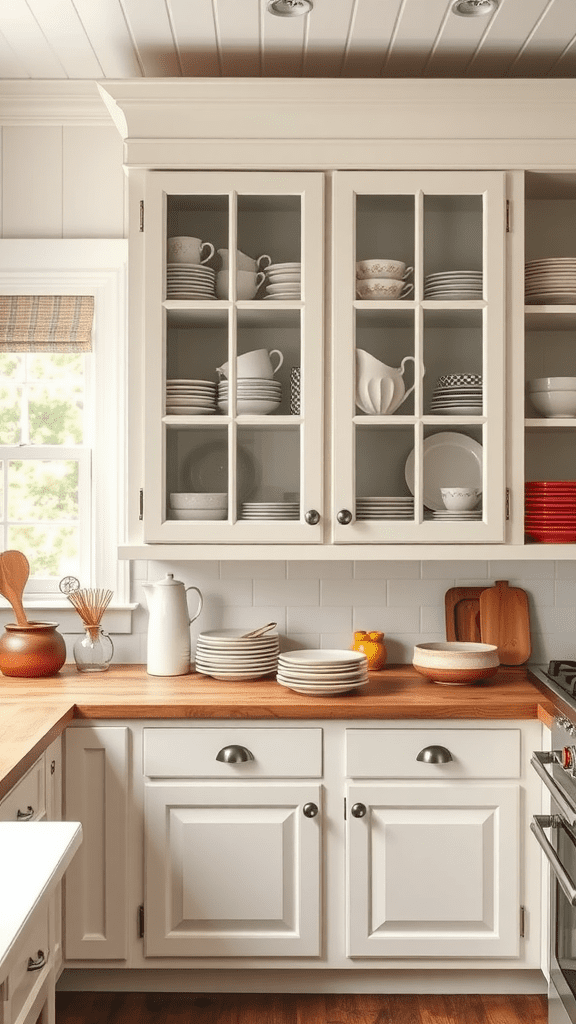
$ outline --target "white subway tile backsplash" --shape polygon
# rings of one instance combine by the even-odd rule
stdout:
[[[339,581],[329,580],[321,580],[321,596],[320,603],[324,605],[345,606],[373,606],[380,605],[385,606],[387,602],[387,580],[350,580],[343,584]]]
[[[220,578],[233,580],[242,579],[267,580],[284,580],[286,576],[286,562],[281,560],[275,561],[260,561],[256,560],[246,561],[221,561],[220,566]]]
[[[328,649],[337,650],[347,650],[351,649],[353,638],[352,633],[345,632],[329,632],[321,634],[319,647],[324,650]]]
[[[379,579],[383,580],[394,579],[419,579],[421,575],[421,562],[417,560],[413,561],[398,562],[394,561],[390,562],[376,560],[372,561],[356,561],[354,564],[354,578],[359,579]]]
[[[284,580],[272,581],[255,579],[254,584],[254,603],[261,606],[269,604],[277,604],[311,606],[317,606],[320,602],[320,583],[319,579],[307,580]]]
[[[516,579],[510,579],[509,583],[511,587],[519,587],[525,591],[528,596],[530,609],[536,606],[547,605],[553,605],[555,602],[555,591],[556,585],[553,578],[539,579],[529,578],[524,580]]]
[[[287,617],[286,624],[288,634],[296,633],[315,632],[323,634],[329,632],[350,632],[350,644],[352,640],[352,615],[353,611],[351,607],[311,607],[291,606],[286,609]]]
[[[555,561],[533,560],[514,560],[506,561],[489,561],[488,568],[488,575],[495,580],[509,580],[513,578],[524,581],[528,578],[553,578],[555,574]]]
[[[472,561],[443,560],[441,561],[428,561],[422,562],[422,579],[431,579],[456,580],[463,577],[482,582],[487,578],[488,570],[488,564],[484,561]]]
[[[320,649],[321,643],[321,637],[319,633],[296,633],[291,632],[289,637],[285,637],[281,638],[280,647],[280,651],[287,651],[300,649],[315,650]]]
[[[555,595],[555,604],[559,607],[571,607],[576,605],[576,577],[572,578],[560,578],[556,580]]]
[[[445,580],[403,580],[393,579],[388,582],[388,603],[391,607],[400,606],[408,607],[425,605],[429,606],[437,604],[443,605],[447,586]]]
[[[358,607],[352,609],[353,630],[364,630],[368,631],[377,630],[384,631],[387,635],[390,631],[417,632],[420,628],[420,608],[416,604],[411,607],[385,607],[381,606],[373,607]]]
[[[310,561],[296,561],[287,563],[287,579],[349,580],[353,578],[354,563],[350,561],[325,561],[314,560]]]
[[[555,563],[556,569],[556,578],[559,580],[571,580],[576,581],[576,561],[563,561]]]
[[[422,606],[420,610],[420,627],[423,633],[427,633],[431,632],[438,633],[443,633],[445,630],[445,608],[436,606]]]
[[[201,586],[203,581],[212,580],[218,580],[220,576],[219,562],[211,559],[176,563],[169,561],[148,562],[148,582],[155,582],[163,578],[170,573],[178,580],[184,582],[186,586],[192,585]]]
[[[572,607],[569,608],[544,606],[533,609],[531,616],[532,631],[560,635],[568,633],[572,633],[576,645],[576,608]]]

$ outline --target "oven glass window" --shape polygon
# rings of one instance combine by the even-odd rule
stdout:
[[[555,884],[556,891],[555,950],[559,968],[572,993],[576,996],[576,908],[570,904],[559,884]],[[572,879],[576,881],[576,837],[565,825],[556,830],[558,846],[557,851],[561,861]]]

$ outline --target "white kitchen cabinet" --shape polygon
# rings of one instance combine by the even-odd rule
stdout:
[[[65,959],[123,960],[127,955],[127,836],[129,824],[129,729],[124,726],[92,726],[80,728],[68,728],[65,735],[65,819],[82,822],[84,842],[67,875],[65,883]]]

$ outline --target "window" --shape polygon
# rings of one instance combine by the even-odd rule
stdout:
[[[123,506],[124,384],[126,302],[125,295],[126,241],[0,240],[0,295],[81,295],[95,298],[91,351],[0,351],[0,549],[16,548],[25,552],[32,569],[26,593],[57,594],[60,579],[66,575],[78,576],[82,586],[110,587],[117,601],[127,600],[127,565],[118,562],[117,551]]]

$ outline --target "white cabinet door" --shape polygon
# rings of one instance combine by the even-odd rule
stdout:
[[[181,783],[146,783],[145,802],[145,945],[146,956],[314,956],[320,953],[320,856],[321,839],[320,786],[303,784],[262,785],[237,783],[232,785]],[[312,802],[319,809],[317,816],[307,817],[304,808]]]
[[[320,543],[323,536],[323,442],[324,176],[320,173],[149,172],[146,179],[144,281],[135,284],[144,315],[145,351],[145,396],[135,396],[142,409],[145,442],[143,512],[146,542]],[[174,252],[168,240],[175,238],[203,242],[205,246]],[[196,504],[191,508],[181,496],[193,492]]]
[[[397,172],[336,172],[334,186],[333,287],[333,421],[334,425],[332,517],[335,543],[450,543],[503,542],[505,521],[505,452],[504,429],[505,346],[504,274],[505,270],[505,175],[500,172]],[[479,492],[476,508],[445,509],[441,489],[471,487]]]
[[[519,786],[514,783],[490,784],[431,784],[350,785],[347,798],[347,955],[351,957],[517,957],[519,950]]]
[[[127,955],[126,899],[127,883],[127,834],[129,818],[128,785],[129,729],[123,726],[70,728],[65,733],[65,819],[82,822],[84,839],[81,848],[68,869],[65,881],[65,956],[67,960],[104,959],[125,959]]]

